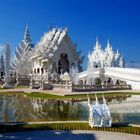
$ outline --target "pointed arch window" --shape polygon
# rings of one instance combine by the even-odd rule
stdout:
[[[36,74],[36,67],[34,70],[34,74]]]
[[[38,67],[37,72],[38,73],[40,73],[40,69]]]
[[[41,73],[43,74],[44,73],[44,69],[42,67],[41,69]]]

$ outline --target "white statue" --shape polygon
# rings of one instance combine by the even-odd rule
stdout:
[[[123,57],[120,57],[119,66],[120,67],[124,67],[124,61]]]
[[[116,52],[114,55],[114,66],[117,67],[119,66],[119,60],[120,54],[118,50],[118,48]]]
[[[105,63],[105,67],[111,67],[113,63],[114,53],[112,48],[108,40],[107,44],[107,48],[106,46],[105,51],[104,53],[106,57]]]
[[[97,96],[95,95],[96,100],[95,103],[96,104],[92,104],[90,101],[89,96],[88,99],[89,115],[89,124],[92,128],[94,126],[101,127],[111,127],[111,125],[112,123],[109,109],[106,103],[106,101],[103,95],[103,104],[99,104]]]

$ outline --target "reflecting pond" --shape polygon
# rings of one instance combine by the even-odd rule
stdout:
[[[6,95],[2,94],[1,96],[0,94],[0,122],[27,122],[31,121],[33,122],[42,121],[46,121],[67,120],[88,120],[88,116],[89,112],[88,110],[87,101],[74,102],[70,101],[63,101],[44,99],[30,98],[20,94],[13,94],[9,95],[5,94]],[[106,98],[108,105],[110,109],[112,120],[114,122],[123,122],[140,124],[140,96],[136,95],[127,95],[123,96],[118,96],[108,97]],[[102,103],[102,98],[100,99],[99,97],[99,102]]]

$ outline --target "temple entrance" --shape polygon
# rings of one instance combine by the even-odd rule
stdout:
[[[4,77],[4,72],[0,72],[2,73],[0,75],[3,80]]]
[[[107,85],[113,85],[113,79],[109,77],[107,81]]]
[[[99,78],[95,78],[94,82],[96,86],[97,85],[101,85],[101,79]]]
[[[60,58],[58,62],[58,73],[61,74],[59,73],[69,72],[69,63],[67,54],[64,54],[64,53],[60,55]]]

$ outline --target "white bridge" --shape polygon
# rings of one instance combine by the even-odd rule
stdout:
[[[95,68],[91,70],[87,70],[80,73],[78,73],[77,78],[80,82],[80,80],[84,80],[87,79],[88,75],[93,76],[95,79],[95,77],[99,77],[99,78],[104,76],[104,78],[110,78],[114,81],[119,80],[123,81],[132,86],[130,87],[133,89],[135,89],[140,90],[140,69],[132,68],[126,68],[112,67],[109,67],[105,68]]]

